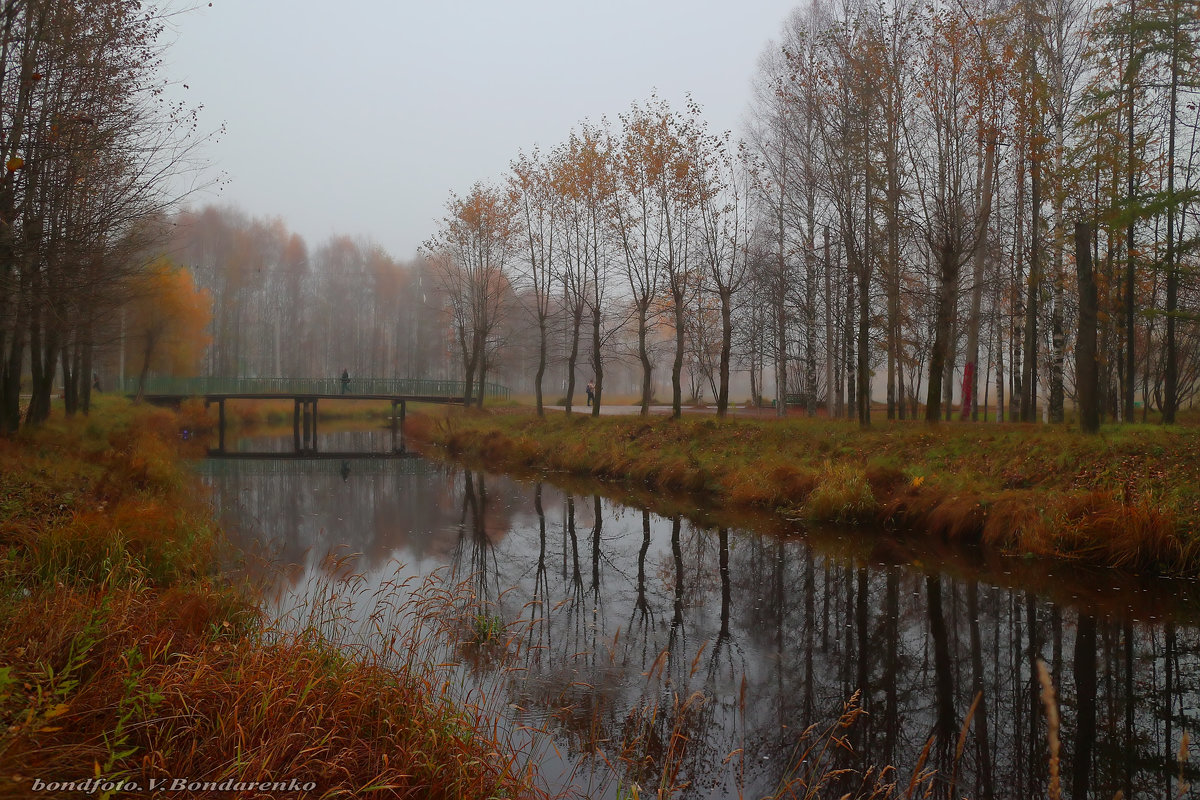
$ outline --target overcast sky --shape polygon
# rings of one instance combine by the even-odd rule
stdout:
[[[202,128],[226,127],[226,134],[204,150],[213,172],[226,177],[221,190],[193,198],[192,203],[229,202],[256,216],[279,218],[314,245],[332,234],[366,235],[397,257],[407,259],[432,232],[450,191],[464,192],[474,181],[500,179],[519,150],[558,145],[579,120],[615,116],[654,91],[681,107],[686,91],[702,104],[711,129],[740,131],[756,64],[768,40],[775,39],[795,0],[754,0],[739,4],[709,0],[430,0],[401,2],[378,0],[213,0],[210,6],[174,18],[165,72],[193,104],[203,104]]]

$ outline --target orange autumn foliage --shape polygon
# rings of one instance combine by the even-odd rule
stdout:
[[[195,286],[191,273],[163,256],[150,264],[132,283],[134,299],[129,307],[125,343],[128,361],[138,368],[143,377],[152,371],[167,374],[192,374],[210,341],[207,329],[212,316],[212,302],[208,292]]]

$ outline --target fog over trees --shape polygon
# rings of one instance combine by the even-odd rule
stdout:
[[[201,374],[254,377],[335,378],[344,369],[357,376],[441,376],[449,373],[451,360],[457,355],[445,338],[433,267],[420,263],[400,263],[374,243],[337,236],[313,247],[279,220],[252,219],[235,209],[210,206],[198,211],[186,211],[176,216],[167,249],[173,259],[189,266],[212,299],[211,343],[202,362]]]
[[[329,377],[338,376],[465,378],[468,402],[482,402],[481,382],[496,381],[544,402],[578,406],[583,383],[594,379],[598,401],[670,402],[676,415],[686,402],[786,404],[870,424],[873,418],[1062,420],[1078,404],[1104,420],[1139,421],[1155,410],[1167,422],[1195,402],[1200,382],[1200,292],[1197,259],[1200,104],[1196,79],[1200,6],[1193,0],[1131,0],[1103,5],[1076,0],[815,3],[798,7],[760,57],[744,141],[709,128],[698,102],[677,107],[651,94],[614,120],[582,120],[557,143],[530,142],[503,173],[450,197],[421,252],[403,261],[367,240],[340,237],[309,244],[279,220],[252,219],[234,208],[210,206],[162,216],[161,181],[194,131],[187,112],[155,104],[155,21],[126,3],[5,2],[0,98],[5,169],[0,178],[1,431],[45,417],[57,375],[71,410],[87,405],[90,372],[114,378],[166,372],[236,376]],[[164,258],[192,271],[195,314],[172,358],[136,355],[145,342],[144,287],[182,285],[141,275]]]
[[[660,375],[669,370],[672,403],[706,396],[724,410],[729,371],[748,372],[755,401],[772,373],[778,411],[786,400],[870,424],[873,400],[885,404],[887,418],[1064,420],[1070,402],[1092,403],[1103,420],[1133,420],[1158,410],[1166,422],[1195,401],[1200,360],[1196,266],[1198,165],[1196,51],[1200,6],[1193,2],[1095,5],[1078,1],[942,4],[814,4],[798,8],[761,58],[746,142],[712,135],[697,104],[678,110],[656,97],[635,104],[615,122],[587,122],[534,160],[519,155],[511,188],[516,238],[529,242],[537,267],[562,279],[515,285],[510,320],[531,306],[565,319],[570,353],[589,347],[598,388],[608,361],[630,364],[640,373],[643,414]],[[593,212],[581,271],[575,214],[582,198]],[[579,309],[592,311],[603,336],[580,340]],[[1080,308],[1080,295],[1095,292],[1095,307]],[[1091,355],[1083,366],[1075,358],[1079,341]],[[508,275],[520,275],[515,248]],[[537,219],[526,210],[536,192]]]

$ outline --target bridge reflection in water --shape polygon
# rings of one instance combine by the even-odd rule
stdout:
[[[200,476],[230,478],[281,475],[304,476],[327,475],[377,475],[390,474],[423,475],[431,471],[430,462],[416,454],[403,451],[388,453],[366,453],[359,451],[335,451],[315,453],[299,453],[218,451],[212,450],[206,459],[195,462],[193,468]]]

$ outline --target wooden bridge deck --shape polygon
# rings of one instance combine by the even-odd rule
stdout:
[[[154,377],[146,380],[140,388],[138,378],[126,378],[117,391],[134,397],[141,388],[142,397],[151,402],[175,402],[194,397],[216,402],[233,399],[288,399],[298,401],[310,401],[322,399],[341,400],[378,400],[396,402],[449,403],[461,402],[466,394],[464,381],[413,379],[352,378],[346,385],[339,379],[239,378],[192,378]],[[484,396],[509,398],[509,388],[489,382],[483,386]]]
[[[195,397],[210,402],[238,399],[261,400],[288,400],[309,401],[325,399],[330,400],[363,400],[378,401],[445,404],[450,403],[462,403],[463,396],[437,395],[384,394],[330,394],[299,392],[293,393],[278,392],[264,393],[248,393],[244,392],[191,394],[161,393],[145,392],[142,398],[148,402],[175,402]]]

